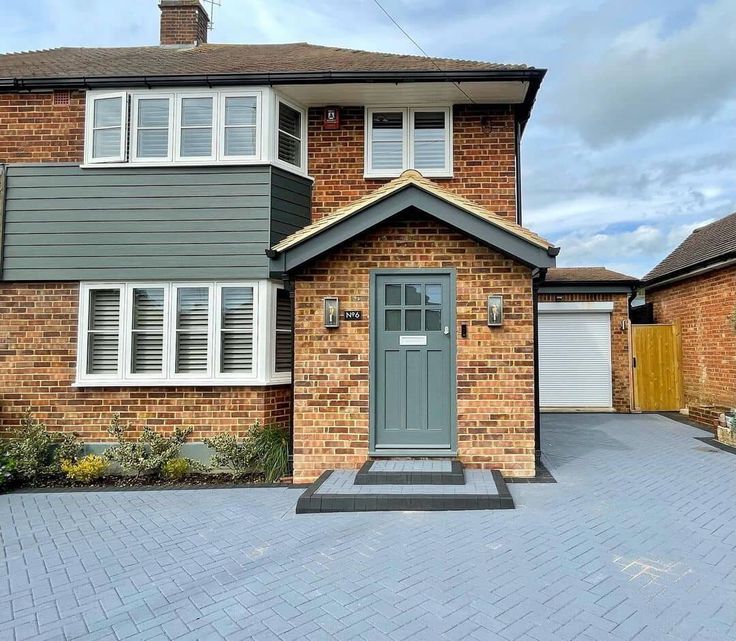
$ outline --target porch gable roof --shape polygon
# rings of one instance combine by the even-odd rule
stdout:
[[[525,264],[535,267],[552,267],[559,249],[535,233],[425,178],[417,170],[406,170],[400,176],[352,203],[339,209],[283,239],[268,252],[272,260],[282,260],[283,271],[289,271],[372,228],[410,208],[417,209]]]

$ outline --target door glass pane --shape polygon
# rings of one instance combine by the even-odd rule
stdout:
[[[405,310],[405,331],[422,331],[421,310]]]
[[[401,305],[401,285],[394,284],[390,284],[385,286],[385,304],[393,306],[396,305]]]
[[[426,309],[425,312],[425,331],[441,331],[441,310]]]
[[[428,284],[425,288],[425,296],[426,294],[425,303],[427,305],[442,305],[442,286],[439,284]]]
[[[385,310],[385,331],[401,331],[401,310]]]
[[[405,287],[405,305],[422,305],[422,286],[418,284],[406,284]]]

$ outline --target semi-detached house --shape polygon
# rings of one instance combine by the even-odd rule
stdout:
[[[311,480],[327,468],[356,467],[371,456],[457,457],[469,466],[497,468],[510,477],[534,474],[538,397],[535,299],[559,250],[522,225],[519,176],[520,142],[545,70],[533,67],[366,52],[305,44],[227,45],[207,44],[207,14],[197,0],[161,0],[161,45],[129,48],[64,48],[0,56],[0,157],[2,182],[0,426],[7,430],[29,406],[54,429],[75,431],[90,443],[103,442],[111,412],[136,425],[193,425],[195,443],[222,430],[241,433],[254,421],[292,426],[295,481]],[[609,391],[594,402],[627,411],[628,367],[612,383],[610,347],[626,329],[610,318],[631,287],[581,273],[543,292],[544,313],[604,314],[602,358]]]

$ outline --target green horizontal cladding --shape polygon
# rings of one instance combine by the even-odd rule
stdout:
[[[84,168],[70,164],[6,165],[6,185],[2,226],[2,280],[15,281],[172,279],[252,279],[269,277],[269,261],[264,251],[277,241],[310,222],[311,181],[270,166],[146,167],[112,167]]]

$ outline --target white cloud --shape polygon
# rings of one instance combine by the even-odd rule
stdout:
[[[736,30],[732,27],[736,22],[736,3],[732,0],[715,0],[700,6],[691,24],[673,32],[665,32],[663,19],[646,21],[612,38],[607,46],[593,61],[568,69],[568,76],[560,90],[559,116],[578,129],[585,140],[592,145],[598,146],[632,138],[651,128],[668,121],[693,118],[702,121],[712,117],[736,91]]]

